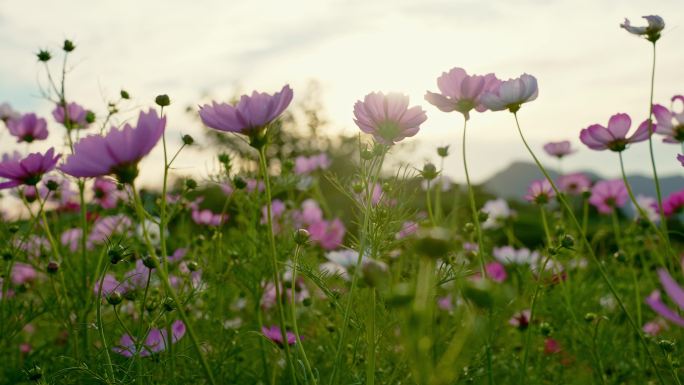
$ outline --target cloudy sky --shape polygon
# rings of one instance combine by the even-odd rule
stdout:
[[[416,151],[395,156],[395,161],[409,160],[420,166],[425,159],[435,160],[434,150],[437,145],[452,144],[447,173],[461,180],[460,141],[462,119],[459,115],[442,113],[422,100],[426,89],[436,89],[436,78],[444,71],[459,65],[471,73],[495,72],[500,78],[516,77],[525,71],[538,77],[540,88],[539,99],[520,110],[521,122],[533,145],[538,148],[547,140],[571,139],[580,151],[564,163],[564,170],[591,169],[607,176],[617,176],[617,159],[614,153],[598,153],[582,148],[577,138],[580,129],[594,123],[605,124],[612,113],[627,112],[636,124],[646,118],[651,58],[650,44],[618,28],[625,16],[641,25],[641,15],[660,14],[668,24],[658,45],[658,61],[655,90],[656,102],[667,103],[672,95],[684,93],[684,14],[680,0],[524,0],[520,1],[434,0],[332,0],[248,1],[206,0],[200,1],[122,0],[114,2],[0,0],[0,102],[5,100],[21,111],[36,111],[48,118],[51,107],[37,91],[43,73],[33,54],[42,47],[58,53],[63,39],[72,39],[77,45],[71,64],[66,96],[103,115],[107,100],[115,98],[123,87],[136,98],[130,106],[147,107],[158,93],[168,93],[175,103],[169,108],[170,138],[186,132],[200,139],[204,131],[183,112],[186,106],[208,102],[206,94],[226,99],[237,90],[275,91],[288,82],[296,90],[303,90],[311,79],[319,80],[331,131],[357,132],[352,120],[352,104],[371,90],[400,91],[410,95],[412,104],[422,104],[429,118],[415,139]],[[483,180],[515,160],[528,160],[508,113],[475,114],[469,123],[469,157],[475,181]],[[178,160],[178,173],[206,174],[213,164],[207,153],[187,153]],[[657,159],[662,174],[682,173],[675,156],[680,147],[656,143]],[[627,167],[634,173],[649,174],[647,144],[634,145],[626,154]],[[142,169],[148,184],[160,175],[154,162],[159,159],[158,150]],[[0,132],[0,152],[16,146],[6,132]],[[133,111],[123,114],[120,121],[135,116]],[[51,144],[61,145],[58,135],[53,135]]]

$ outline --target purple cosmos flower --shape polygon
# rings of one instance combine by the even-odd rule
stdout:
[[[160,119],[156,111],[151,109],[146,113],[141,111],[135,128],[127,124],[121,129],[114,128],[105,136],[91,135],[79,141],[74,147],[74,154],[69,156],[66,161],[60,168],[65,173],[75,177],[95,177],[115,174],[121,183],[132,183],[138,174],[138,162],[152,150],[163,134],[166,123],[166,117]]]
[[[33,113],[27,113],[18,118],[14,118],[7,120],[6,124],[9,130],[11,135],[17,137],[17,142],[25,142],[30,143],[36,140],[45,140],[48,136],[47,123],[45,119],[37,117],[37,115]]]
[[[537,80],[534,76],[527,74],[522,74],[519,78],[511,79],[504,81],[497,79],[495,83],[491,85],[490,90],[484,93],[481,99],[484,106],[493,111],[499,111],[507,109],[512,112],[517,112],[520,108],[521,104],[535,100],[538,95],[538,89]]]
[[[191,215],[194,222],[199,225],[214,226],[219,226],[225,222],[228,218],[228,214],[217,214],[208,209],[202,210],[193,210]]]
[[[677,159],[681,164],[683,167],[684,165],[684,154],[679,154],[677,155]]]
[[[679,212],[684,205],[684,189],[676,192],[671,193],[663,202],[663,213],[668,217]]]
[[[11,275],[11,282],[15,285],[20,285],[34,281],[38,276],[38,274],[34,268],[30,265],[20,262],[16,262],[12,268]]]
[[[125,195],[123,191],[119,190],[116,182],[107,178],[99,177],[95,179],[93,186],[94,200],[101,205],[102,208],[107,209],[111,209],[116,207],[119,200],[123,200]]]
[[[119,282],[114,276],[110,274],[106,274],[102,282],[102,286],[101,293],[103,298],[107,296],[121,288],[122,288],[122,283]],[[100,293],[100,281],[98,280],[94,285],[93,290],[95,295],[99,295],[97,294]]]
[[[268,327],[262,327],[262,333],[269,339],[277,344],[282,347],[283,345],[283,339],[281,331],[279,327],[275,325]],[[293,332],[287,331],[286,333],[287,341],[288,345],[294,345],[296,342],[296,337]]]
[[[599,124],[594,124],[580,131],[580,140],[591,149],[596,150],[603,150],[610,149],[611,151],[620,152],[626,149],[628,144],[644,141],[649,138],[649,121],[647,120],[641,123],[635,132],[629,138],[627,135],[631,125],[631,119],[628,114],[619,113],[612,116],[609,120],[607,128]],[[655,124],[652,129],[655,130]]]
[[[325,152],[320,154],[307,157],[305,156],[298,156],[295,160],[295,166],[294,170],[296,174],[300,175],[304,175],[309,174],[317,170],[323,170],[327,169],[331,165],[331,161]]]
[[[551,156],[556,157],[560,159],[566,156],[575,152],[575,150],[571,149],[571,145],[570,141],[566,140],[564,141],[554,142],[550,142],[544,145],[543,147],[546,153]]]
[[[357,101],[354,106],[355,123],[364,132],[373,135],[376,141],[383,144],[390,145],[417,134],[421,125],[427,118],[424,111],[418,106],[408,107],[409,101],[408,96],[397,93],[390,93],[386,95],[381,92],[374,92],[365,96],[364,101]]]
[[[75,252],[78,250],[82,235],[82,228],[73,228],[63,232],[60,238],[61,244],[68,247],[71,252]]]
[[[589,203],[596,207],[599,212],[603,214],[611,214],[615,208],[624,206],[628,199],[628,193],[623,180],[617,180],[606,180],[597,182],[591,191],[591,195],[589,199]]]
[[[583,193],[589,190],[591,186],[591,181],[588,176],[583,173],[573,173],[558,177],[558,188],[562,191],[567,194],[574,195],[578,195]]]
[[[0,183],[0,189],[15,187],[21,185],[34,186],[41,181],[44,174],[54,169],[61,155],[54,155],[54,148],[50,148],[45,154],[37,153],[32,153],[22,159],[13,158],[5,156],[0,164],[0,177],[10,180]]]
[[[637,27],[631,26],[629,19],[625,18],[625,21],[619,25],[630,33],[640,36],[644,36],[650,41],[654,42],[658,40],[660,36],[660,32],[665,28],[665,22],[660,16],[654,15],[644,16],[642,17],[647,20],[648,24],[647,26]]]
[[[145,341],[139,352],[136,351],[136,343],[130,335],[126,334],[123,335],[118,346],[112,348],[113,351],[129,358],[137,354],[142,357],[146,357],[165,350],[168,342],[175,343],[179,341],[184,335],[186,331],[186,327],[181,320],[176,320],[171,324],[172,338],[168,338],[166,328],[162,329],[152,328],[149,332]]]
[[[69,129],[87,128],[89,126],[88,117],[88,111],[78,104],[74,102],[67,104],[66,110],[66,114],[63,106],[58,104],[52,112],[53,117],[58,123],[62,124]]]
[[[654,291],[645,301],[653,310],[664,318],[684,328],[684,319],[678,313],[678,312],[671,309],[663,302],[659,291]],[[658,273],[660,281],[665,291],[673,302],[681,309],[684,310],[684,291],[670,275],[665,269],[659,269]]]
[[[102,243],[111,238],[114,234],[127,232],[132,225],[131,219],[124,214],[119,214],[101,218],[96,221],[93,226],[90,234],[88,237],[88,243],[95,244]]]
[[[482,103],[481,98],[483,94],[491,89],[497,82],[496,76],[492,73],[483,76],[479,75],[469,75],[461,68],[456,67],[447,72],[445,72],[437,79],[437,83],[440,93],[435,93],[428,91],[425,96],[425,100],[432,104],[442,111],[445,112],[457,111],[463,114],[465,119],[469,120],[469,112],[473,109],[479,112],[484,112],[488,108]]]
[[[395,234],[395,239],[400,240],[408,237],[414,234],[418,231],[418,223],[411,221],[405,221],[402,225],[402,227],[400,231]]]
[[[311,240],[318,243],[324,250],[334,250],[341,246],[346,232],[346,228],[340,219],[337,218],[332,221],[325,221],[325,220],[314,223],[308,226],[307,230],[309,231]]]
[[[212,102],[211,106],[206,104],[200,108],[199,113],[202,122],[208,127],[222,131],[240,133],[251,137],[262,132],[264,128],[280,116],[289,105],[293,97],[293,90],[286,84],[280,91],[272,95],[255,91],[250,96],[242,95],[238,103],[234,105]]]
[[[545,179],[532,181],[524,198],[530,202],[542,205],[547,203],[556,195],[549,181]]]
[[[670,143],[679,143],[684,142],[684,112],[676,113],[659,104],[653,105],[653,113],[657,121],[657,125],[654,124],[652,128],[655,132],[664,136],[663,142]]]

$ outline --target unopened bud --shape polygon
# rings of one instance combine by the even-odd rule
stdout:
[[[121,293],[117,291],[112,291],[109,296],[106,297],[107,301],[110,305],[115,306],[119,305],[123,300],[123,297]]]
[[[170,100],[169,96],[165,94],[160,94],[162,95],[158,95],[155,99],[155,103],[159,106],[162,107],[169,106],[170,104]]]
[[[294,236],[294,240],[296,244],[301,245],[305,245],[309,240],[310,236],[309,232],[305,229],[299,229],[295,231]]]
[[[56,273],[59,269],[59,263],[55,261],[50,261],[47,266],[47,269],[46,269],[48,273],[52,274]]]
[[[185,145],[189,146],[193,144],[194,144],[194,138],[190,135],[186,134],[182,136],[182,140],[184,144]]]

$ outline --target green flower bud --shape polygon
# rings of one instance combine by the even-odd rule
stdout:
[[[574,247],[575,243],[575,241],[574,239],[571,235],[567,234],[566,234],[562,237],[561,242],[561,247],[568,249],[572,249]]]
[[[155,99],[155,103],[159,106],[162,107],[169,106],[171,102],[169,96],[165,94],[160,94],[162,95],[158,95]]]
[[[188,261],[186,265],[189,271],[194,272],[198,270],[199,268],[199,266],[197,262],[195,261]]]
[[[41,379],[43,375],[43,371],[42,370],[39,366],[35,365],[33,367],[26,372],[27,376],[30,381],[37,382]]]
[[[193,144],[194,144],[194,138],[191,136],[187,134],[186,134],[182,136],[182,140],[184,144],[185,145],[189,146]]]
[[[106,299],[109,304],[113,306],[117,306],[118,305],[123,301],[123,297],[121,293],[117,291],[113,291]]]
[[[675,351],[676,343],[673,341],[662,339],[658,341],[659,348],[660,347],[664,352],[671,353]]]
[[[437,149],[437,155],[443,158],[447,157],[449,154],[449,146],[447,145],[448,146],[438,147]]]
[[[87,123],[91,124],[95,122],[96,118],[96,116],[94,112],[89,110],[87,112],[86,110],[86,115],[85,119]]]
[[[157,258],[153,256],[147,256],[143,258],[143,265],[149,269],[152,269],[157,267],[158,263]]]
[[[552,326],[548,323],[547,322],[544,322],[540,323],[540,331],[543,336],[548,337],[552,334],[553,330]]]
[[[233,178],[233,183],[236,189],[242,190],[242,189],[246,188],[247,184],[245,180],[239,176],[237,176]]]
[[[63,44],[63,50],[66,52],[72,52],[75,48],[75,46],[73,42],[69,40],[65,40]]]
[[[185,185],[188,190],[192,190],[196,189],[198,185],[196,181],[194,179],[190,178],[185,181]]]
[[[360,154],[361,158],[364,160],[371,160],[374,156],[372,152],[366,149],[363,149]]]
[[[45,50],[41,50],[37,53],[37,57],[39,61],[43,62],[47,62],[51,59],[51,55],[49,51]]]
[[[120,97],[125,100],[131,99],[130,98],[130,94],[125,90],[121,90],[120,93]]]
[[[295,231],[294,236],[294,240],[296,244],[301,245],[305,245],[309,240],[310,236],[309,232],[305,229],[299,229]]]
[[[48,180],[46,184],[45,184],[48,190],[51,191],[56,191],[59,187],[59,183],[53,180]]]
[[[164,300],[163,305],[163,307],[166,312],[170,312],[176,309],[176,304],[172,297],[168,297]]]
[[[584,318],[585,322],[590,323],[594,322],[598,317],[599,316],[595,313],[590,312],[590,313],[585,314]]]
[[[431,163],[426,163],[423,168],[421,175],[424,179],[430,181],[436,179],[439,174],[437,170],[435,165]]]

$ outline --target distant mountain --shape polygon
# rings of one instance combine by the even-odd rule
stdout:
[[[495,174],[482,184],[483,189],[497,196],[509,199],[515,199],[522,200],[530,183],[536,179],[542,179],[543,177],[537,166],[533,163],[523,162],[514,162],[505,169]],[[628,180],[636,196],[637,195],[646,195],[655,197],[656,193],[652,178],[640,175],[629,175]],[[661,191],[664,196],[684,188],[684,177],[680,176],[659,176]],[[603,178],[592,172],[586,171],[585,174],[595,181]],[[555,180],[559,176],[558,172],[550,168],[546,168],[550,175]]]

